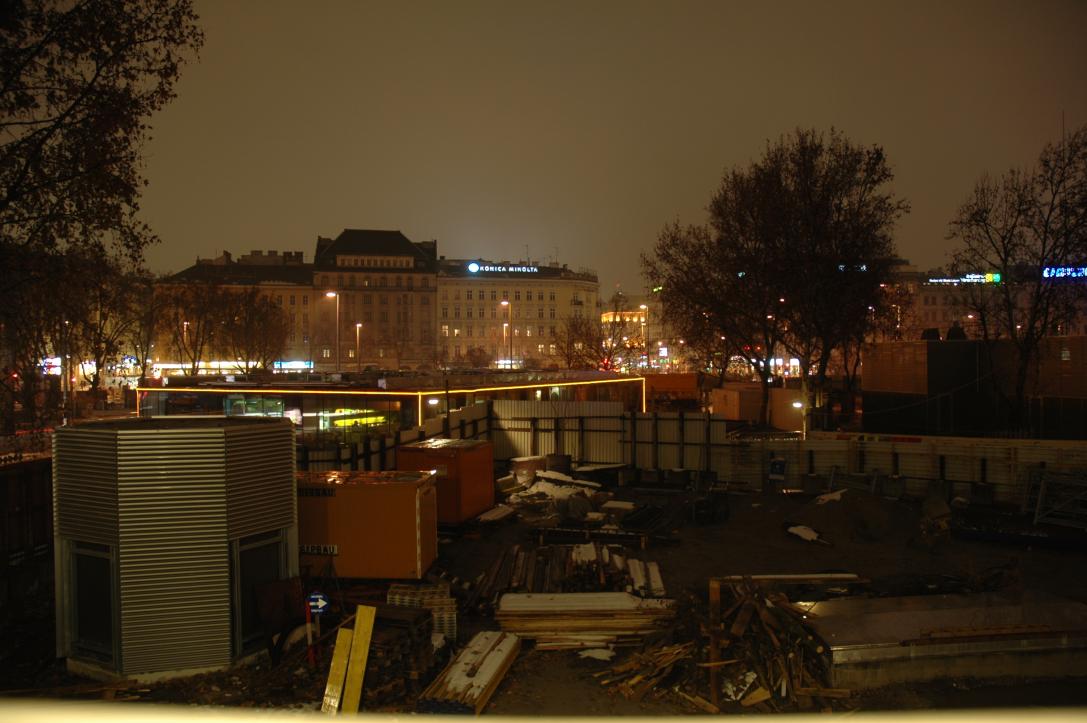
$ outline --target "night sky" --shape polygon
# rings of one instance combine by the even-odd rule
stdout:
[[[604,296],[618,284],[633,294],[642,288],[638,257],[670,220],[698,223],[724,169],[758,158],[768,140],[798,127],[839,128],[855,143],[883,145],[897,176],[893,189],[913,205],[895,234],[900,252],[923,269],[945,263],[947,222],[979,176],[1030,163],[1063,129],[1087,124],[1087,2],[537,2],[284,2],[215,0],[196,3],[207,38],[198,62],[183,68],[177,99],[154,120],[142,214],[163,240],[147,254],[154,271],[175,271],[227,249],[235,254],[254,249],[303,250],[310,261],[317,235],[334,236],[344,227],[399,229],[414,241],[437,238],[441,255],[506,260],[558,261],[598,271]]]

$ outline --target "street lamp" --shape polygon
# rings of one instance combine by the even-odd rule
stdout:
[[[356,358],[356,371],[357,373],[361,371],[360,351],[360,331],[362,326],[362,322],[357,322],[355,326],[356,334],[355,356]]]
[[[340,320],[339,316],[340,306],[340,299],[338,293],[334,291],[327,291],[325,295],[328,298],[335,298],[336,302],[335,331],[335,340],[336,372],[340,372]]]
[[[510,369],[513,370],[514,360],[513,344],[514,328],[512,322],[512,304],[507,300],[502,300],[501,305],[508,308],[509,328],[509,359]]]
[[[646,357],[645,361],[646,369],[648,370],[650,366],[650,361],[648,349],[648,342],[646,334],[648,311],[648,306],[642,303],[639,307],[642,312],[641,319],[641,328],[643,345],[643,349]]]

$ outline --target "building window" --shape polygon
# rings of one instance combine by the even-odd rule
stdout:
[[[455,327],[454,329],[453,327],[453,336],[455,337],[459,337],[460,335],[460,329]]]
[[[309,338],[308,334],[303,334],[302,339],[302,343],[304,344],[308,344],[309,342]]]
[[[491,318],[494,319],[496,318],[496,314],[497,310],[496,308],[492,308],[491,311]]]
[[[466,300],[470,300],[469,301],[473,299],[473,294],[472,290],[468,289],[470,290],[466,290],[465,295]]]
[[[448,318],[448,307],[443,306],[441,310],[441,318],[445,319]]]
[[[368,310],[367,310],[363,312],[363,321],[368,322],[372,321],[372,311]]]
[[[388,311],[384,310],[380,312],[380,321],[383,322],[388,322]]]
[[[537,301],[541,302],[544,300],[543,293],[542,291],[538,291],[537,294]]]
[[[549,336],[553,338],[556,336],[556,327],[554,326],[550,326],[549,329]]]
[[[444,337],[449,337],[449,325],[445,324],[444,324],[442,325],[441,326],[441,336]]]
[[[429,288],[429,282],[428,278],[422,278],[421,281],[421,287],[424,288]]]
[[[473,337],[473,326],[469,325],[466,328],[466,335],[469,339]]]
[[[504,290],[502,292],[502,299],[508,301],[509,296],[508,295],[508,291]]]
[[[467,307],[466,310],[466,318],[468,319],[472,319],[473,317],[473,311],[472,307]]]
[[[514,299],[515,301],[519,301],[521,300],[521,296],[520,291],[515,290],[514,295]]]
[[[493,301],[497,300],[497,294],[496,290],[492,289],[490,293],[490,299]]]
[[[421,298],[421,305],[429,305],[429,296],[423,295],[419,298]]]
[[[331,354],[331,349],[327,347],[322,347],[321,354],[322,358],[326,359],[330,358]]]
[[[556,317],[556,309],[552,306],[549,310],[549,318],[551,319],[555,319]]]
[[[380,305],[387,305],[388,303],[388,297],[385,295],[379,295],[378,300]]]
[[[290,295],[289,298],[289,305],[294,306],[296,302],[296,298],[295,295]]]
[[[554,291],[550,291],[549,294],[549,299],[552,303],[556,300],[556,296]]]
[[[308,305],[309,298],[308,295],[303,295],[302,298],[302,305],[304,306]]]
[[[544,317],[544,309],[543,307],[539,307],[537,311],[538,313],[538,319],[543,319]]]
[[[370,305],[372,302],[372,296],[369,294],[362,294],[362,301],[363,305]]]
[[[459,306],[455,306],[453,312],[453,318],[455,319],[459,319],[460,317],[460,308]]]

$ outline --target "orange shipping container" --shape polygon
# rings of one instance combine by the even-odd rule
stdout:
[[[303,568],[308,566],[312,575],[327,575],[326,566],[331,560],[337,577],[421,579],[435,558],[437,551],[437,499],[434,475],[428,472],[331,472],[301,472],[297,474],[300,560]]]
[[[494,506],[494,467],[492,445],[488,441],[461,439],[433,439],[401,446],[397,450],[397,467],[401,470],[434,470],[437,475],[438,503],[438,522],[444,524],[459,524],[476,516]]]

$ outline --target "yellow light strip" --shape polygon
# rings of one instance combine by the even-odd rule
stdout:
[[[417,420],[420,425],[423,419],[423,397],[448,394],[466,394],[495,391],[518,390],[608,384],[641,383],[641,410],[644,414],[646,407],[646,380],[643,376],[630,378],[579,381],[569,382],[546,382],[535,384],[526,384],[456,389],[436,389],[421,391],[404,391],[335,389],[331,390],[265,388],[249,387],[227,389],[210,387],[137,387],[136,392],[164,392],[230,394],[285,394],[324,395],[389,396],[417,396]]]

